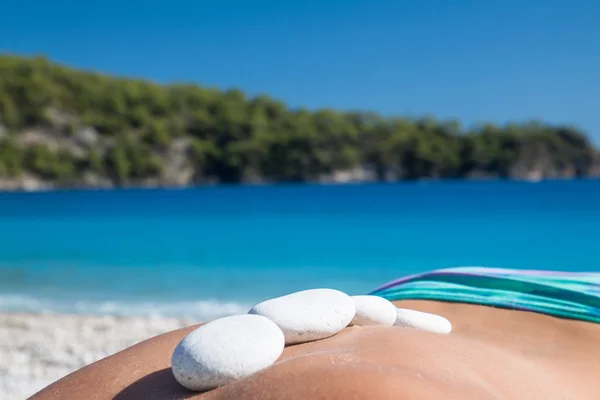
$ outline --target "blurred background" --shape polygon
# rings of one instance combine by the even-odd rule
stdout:
[[[195,322],[247,311],[255,302],[301,289],[331,287],[353,294],[367,293],[395,278],[432,269],[467,266],[584,271],[597,270],[597,234],[600,223],[600,171],[598,99],[600,59],[599,5],[585,1],[512,0],[498,1],[318,1],[125,2],[109,0],[99,3],[31,1],[4,6],[0,35],[0,367],[0,399],[22,399],[69,372],[148,337]]]

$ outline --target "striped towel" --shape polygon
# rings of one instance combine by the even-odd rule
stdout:
[[[371,293],[392,301],[410,299],[432,300],[469,303],[504,308],[536,312],[554,316],[600,323],[600,273],[579,273],[531,270],[520,270],[474,267],[458,267],[438,270],[410,276],[393,281],[382,286]]]

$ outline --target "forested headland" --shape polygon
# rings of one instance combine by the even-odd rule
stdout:
[[[0,188],[8,189],[54,187],[181,186],[211,183],[342,181],[391,181],[420,179],[495,178],[520,179],[569,178],[600,175],[600,158],[597,150],[583,132],[568,126],[555,126],[538,122],[499,125],[487,124],[466,128],[457,121],[443,121],[432,118],[384,117],[370,112],[295,109],[267,96],[249,97],[239,90],[221,91],[190,84],[159,85],[151,82],[77,70],[54,63],[44,57],[0,56]]]

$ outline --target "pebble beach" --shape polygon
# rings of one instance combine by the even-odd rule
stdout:
[[[175,329],[190,325],[196,322],[189,319],[183,319],[163,317],[131,317],[9,313],[1,313],[0,318],[0,400],[23,400],[58,379],[82,367],[153,336]]]

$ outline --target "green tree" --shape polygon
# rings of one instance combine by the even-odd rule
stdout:
[[[256,178],[271,181],[303,181],[315,180],[342,170],[363,167],[374,170],[378,179],[458,178],[476,175],[495,177],[525,176],[533,171],[547,175],[586,176],[599,169],[600,157],[598,151],[581,131],[573,127],[548,125],[538,121],[501,125],[486,124],[467,130],[456,120],[441,121],[431,116],[419,118],[384,117],[373,112],[293,109],[265,95],[250,98],[238,90],[220,91],[189,84],[160,85],[141,80],[120,78],[77,70],[53,63],[42,57],[29,58],[3,55],[0,60],[0,175],[13,177],[25,172],[50,181],[70,182],[82,178],[84,171],[91,171],[120,185],[161,178],[167,162],[183,163],[193,168],[194,181],[238,182]],[[44,140],[24,140],[28,131],[47,136]],[[62,147],[56,151],[39,143],[59,143]]]

